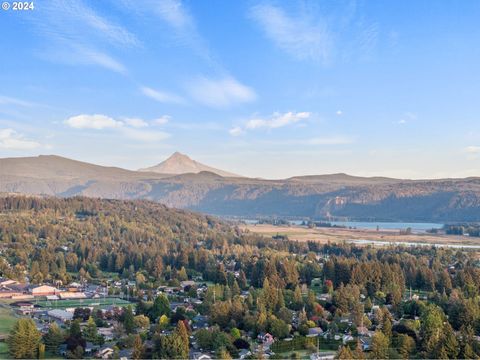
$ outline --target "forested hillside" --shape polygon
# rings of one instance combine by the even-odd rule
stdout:
[[[0,198],[0,276],[24,281],[26,276],[32,284],[78,281],[100,284],[110,279],[134,282],[133,288],[124,286],[136,304],[135,324],[131,308],[110,318],[118,324],[119,337],[115,346],[121,349],[133,349],[139,357],[168,358],[185,357],[189,350],[188,333],[193,334],[197,347],[216,352],[219,358],[238,357],[241,350],[250,349],[263,357],[262,347],[256,346],[257,336],[269,332],[274,338],[271,348],[279,359],[293,346],[282,339],[293,336],[295,349],[315,351],[315,345],[305,335],[322,330],[321,347],[337,351],[340,358],[365,358],[364,349],[370,358],[476,358],[480,353],[480,346],[474,337],[480,334],[480,271],[475,252],[430,247],[357,247],[347,244],[320,244],[312,242],[290,242],[288,238],[266,239],[238,230],[212,217],[167,208],[161,204],[144,201],[127,201],[74,198],[64,199],[10,196]],[[60,331],[52,325],[42,340],[54,354],[65,341],[71,356],[82,356],[87,338],[99,340],[94,327],[95,321],[102,325],[105,318],[100,314],[94,314],[80,334],[80,320],[73,321],[52,346],[51,335]],[[22,336],[15,327],[9,340],[11,354],[15,354],[15,341]],[[166,286],[180,288],[175,295],[164,293]],[[42,344],[34,324],[28,323],[33,329],[40,350]],[[173,311],[168,301],[178,302]],[[37,354],[35,348],[24,354]],[[362,341],[367,341],[369,345],[362,348]],[[195,327],[202,320],[201,328]]]

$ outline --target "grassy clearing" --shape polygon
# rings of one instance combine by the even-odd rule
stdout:
[[[13,326],[17,319],[14,315],[12,311],[8,308],[0,307],[0,335],[4,335],[8,334]]]
[[[10,357],[8,351],[8,347],[6,343],[4,342],[0,342],[0,359],[9,359]]]

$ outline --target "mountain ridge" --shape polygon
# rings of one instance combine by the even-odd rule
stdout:
[[[127,170],[122,168],[101,166],[53,155],[35,157],[13,158],[0,158],[0,192],[64,197],[81,196],[118,199],[144,199],[156,201],[171,207],[188,209],[216,215],[228,215],[244,217],[297,217],[321,219],[343,218],[394,221],[480,221],[480,178],[407,180],[378,177],[366,178],[342,174],[334,174],[292,177],[288,179],[270,180],[241,177],[223,177],[210,171],[201,171],[197,173],[165,174]]]

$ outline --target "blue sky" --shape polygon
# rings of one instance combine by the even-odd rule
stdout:
[[[480,1],[224,1],[124,0],[84,1],[37,0],[33,11],[0,11],[0,157],[55,154],[95,163],[135,169],[158,163],[175,151],[181,151],[204,163],[248,176],[271,178],[343,172],[365,176],[379,175],[406,178],[426,178],[480,176]]]

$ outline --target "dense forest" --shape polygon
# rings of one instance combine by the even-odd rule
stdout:
[[[204,348],[214,351],[222,358],[235,357],[244,344],[239,334],[249,334],[251,338],[268,331],[278,340],[276,347],[280,349],[282,339],[291,336],[305,336],[311,328],[320,327],[333,338],[338,333],[359,335],[362,327],[374,332],[368,354],[364,354],[357,341],[344,346],[335,342],[339,358],[400,358],[417,357],[440,358],[477,358],[480,352],[476,336],[480,335],[480,269],[476,253],[436,247],[357,247],[350,244],[325,244],[268,239],[246,232],[216,218],[168,208],[160,204],[144,201],[126,201],[85,198],[45,198],[12,196],[0,198],[0,276],[23,280],[26,273],[33,284],[61,280],[64,284],[77,278],[95,282],[110,277],[135,280],[136,316],[144,316],[155,326],[142,333],[140,338],[132,337],[131,342],[153,341],[152,348],[142,356],[166,358],[183,357],[188,349],[188,330],[181,322],[190,316],[183,311],[171,312],[163,295],[155,297],[155,291],[160,285],[178,286],[181,281],[198,278],[212,283],[195,311],[207,316],[211,328],[194,331],[195,338]],[[342,330],[344,316],[351,320],[351,327]],[[171,335],[164,335],[162,331],[171,326]],[[128,334],[136,333],[130,323]],[[191,297],[197,294],[193,288]]]

